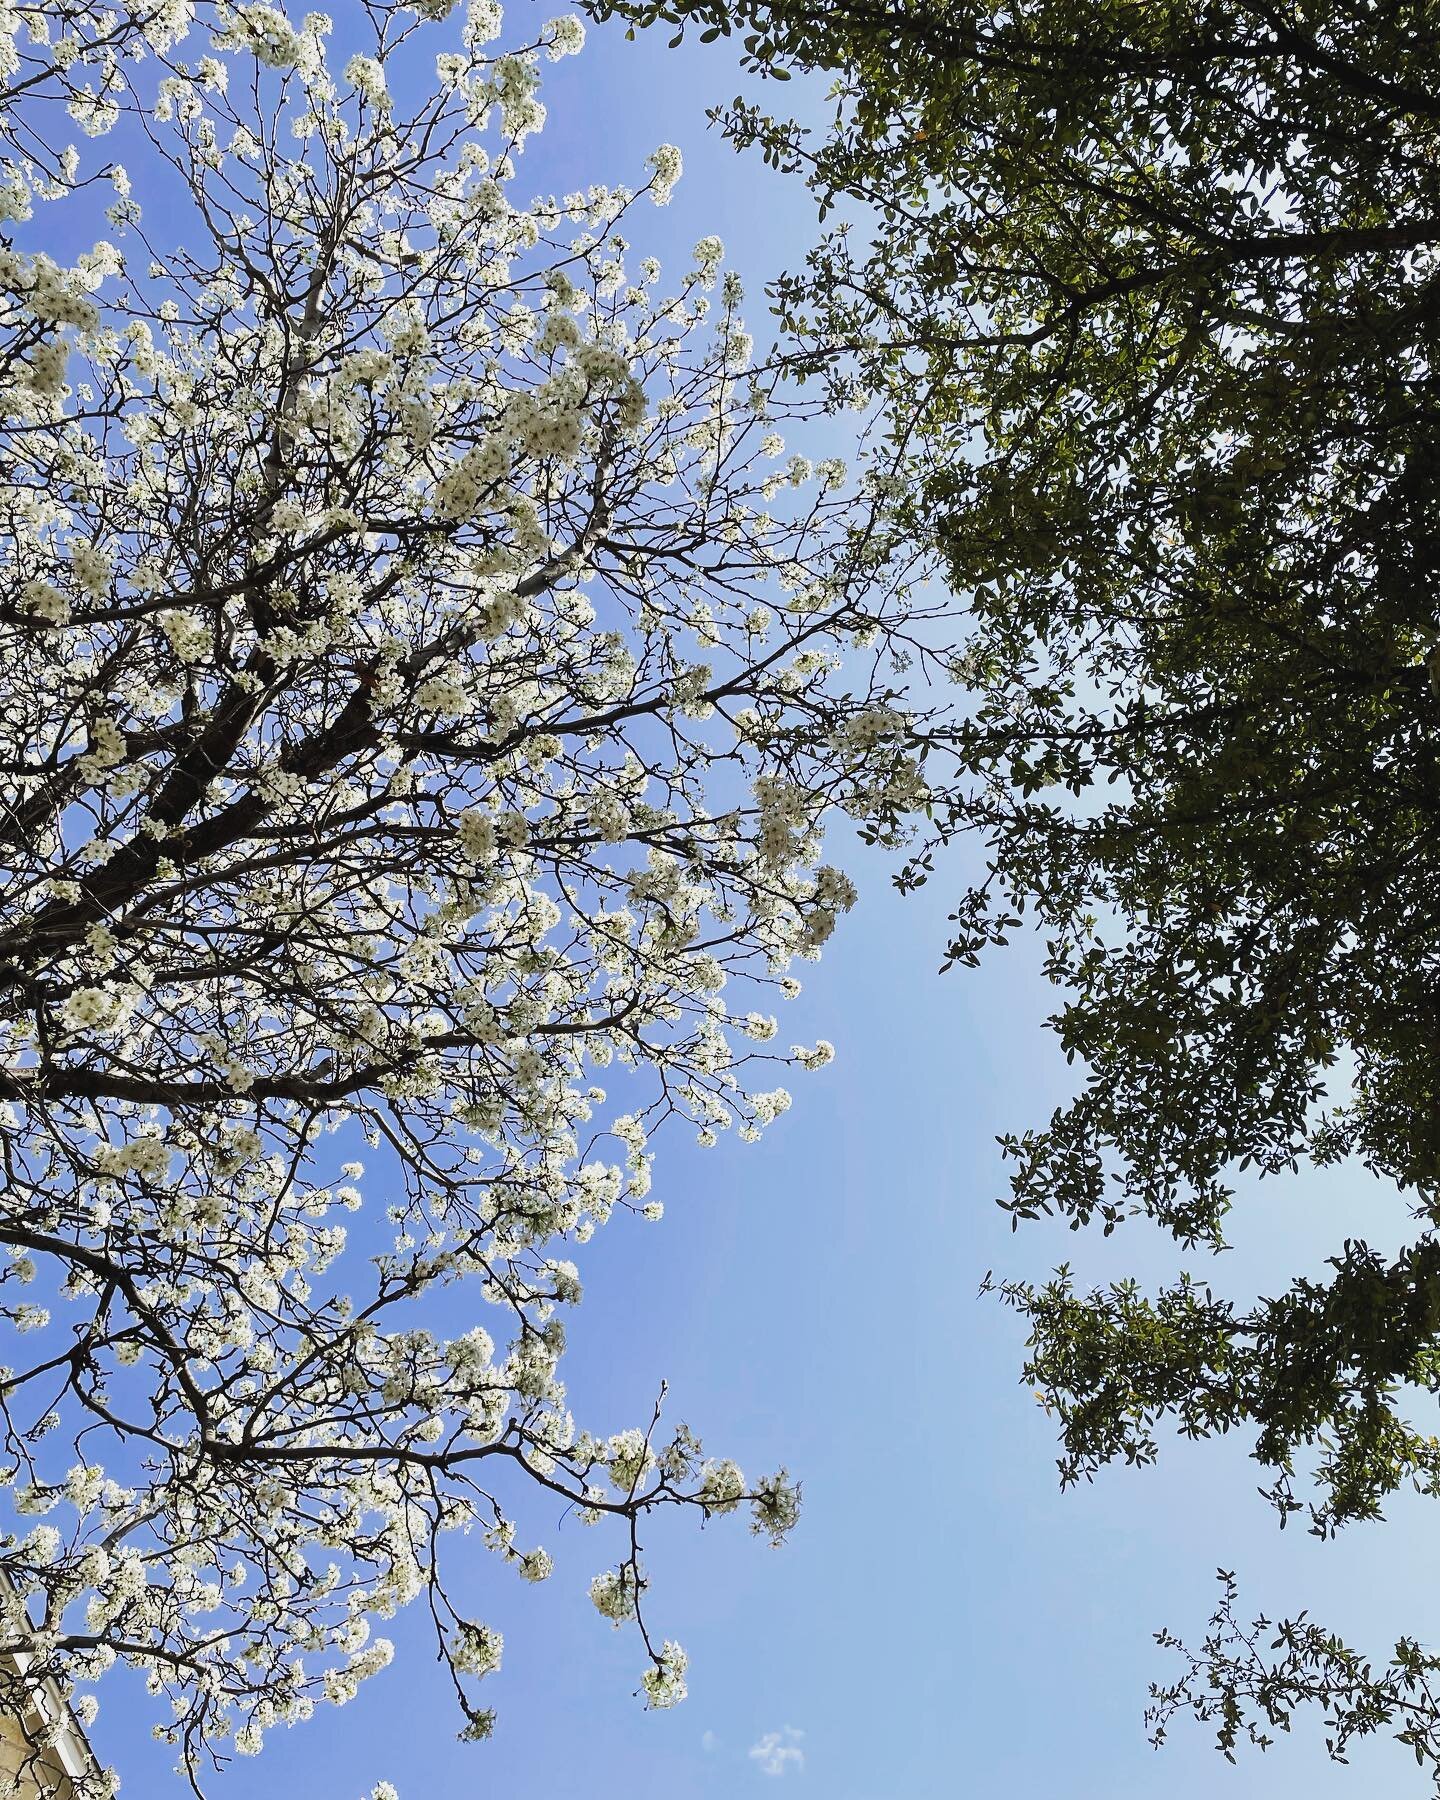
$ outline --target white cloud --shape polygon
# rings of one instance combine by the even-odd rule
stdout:
[[[712,1752],[717,1748],[719,1740],[713,1730],[707,1729],[702,1733],[700,1742],[702,1751],[708,1754]]]
[[[772,1777],[781,1777],[792,1771],[797,1772],[803,1769],[805,1760],[804,1752],[799,1743],[805,1733],[787,1725],[780,1731],[766,1733],[748,1750],[749,1757],[757,1763],[762,1773]]]

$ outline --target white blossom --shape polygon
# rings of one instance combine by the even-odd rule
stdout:
[[[577,1416],[567,1389],[566,1315],[582,1301],[587,1243],[618,1213],[661,1221],[666,1132],[754,1139],[790,1106],[774,1064],[819,1068],[832,1046],[779,1048],[795,960],[815,956],[856,898],[825,833],[898,836],[923,790],[912,720],[881,656],[910,635],[912,576],[872,553],[879,487],[784,449],[822,404],[756,368],[738,304],[719,239],[704,235],[667,295],[636,194],[669,201],[682,171],[674,146],[555,200],[519,196],[516,148],[545,122],[541,69],[584,43],[578,20],[557,18],[508,49],[497,3],[430,0],[343,15],[160,0],[36,38],[27,128],[59,149],[46,169],[0,161],[0,222],[24,222],[24,244],[0,249],[0,468],[9,528],[0,561],[0,873],[4,1310],[16,1345],[0,1483],[25,1524],[6,1563],[35,1619],[43,1584],[62,1626],[34,1638],[32,1673],[72,1687],[134,1662],[189,1773],[357,1694],[394,1654],[383,1623],[426,1595],[471,1738],[492,1729],[475,1689],[501,1662],[500,1632],[458,1615],[448,1586],[461,1541],[539,1584],[565,1556],[533,1545],[567,1508],[622,1558],[657,1507],[736,1513],[777,1541],[798,1518],[798,1489],[783,1472],[752,1487],[658,1405],[637,1423]],[[648,1582],[630,1559],[590,1583],[601,1617],[661,1645],[642,1681],[650,1707],[684,1697],[685,1654],[651,1630]],[[121,125],[129,168],[104,160],[111,235],[63,261],[29,246],[70,244],[88,165],[64,144]],[[22,1702],[17,1671],[0,1669],[0,1709]]]

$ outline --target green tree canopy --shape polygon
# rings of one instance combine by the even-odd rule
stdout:
[[[877,397],[889,410],[904,466],[892,497],[896,523],[937,550],[971,614],[949,666],[969,694],[963,724],[929,743],[938,840],[978,834],[985,868],[958,905],[947,963],[968,963],[1026,916],[1040,921],[1061,1003],[1052,1022],[1084,1082],[1044,1126],[1007,1140],[1016,1220],[1051,1211],[1079,1226],[1148,1214],[1188,1249],[1222,1245],[1236,1171],[1349,1163],[1356,1167],[1356,1227],[1323,1279],[1243,1307],[1186,1278],[1151,1298],[1130,1283],[1083,1293],[1065,1269],[1045,1285],[1003,1284],[1032,1329],[1025,1380],[1042,1388],[1060,1420],[1064,1480],[1156,1455],[1163,1425],[1194,1436],[1248,1430],[1283,1518],[1301,1511],[1318,1534],[1376,1516],[1397,1488],[1440,1489],[1440,1440],[1409,1420],[1440,1388],[1440,852],[1440,623],[1437,473],[1440,469],[1440,9],[1432,1],[1034,0],[1032,4],[725,4],[725,0],[603,0],[596,10],[743,35],[752,67],[837,70],[835,126],[817,134],[738,99],[722,116],[732,137],[808,178],[828,226],[805,266],[774,289],[795,361],[841,399]],[[1407,1643],[1378,1671],[1303,1620],[1257,1635],[1236,1624],[1228,1585],[1212,1637],[1177,1686],[1156,1692],[1156,1732],[1179,1706],[1217,1720],[1224,1749],[1316,1699],[1330,1710],[1332,1750],[1387,1723],[1440,1768],[1435,1662]],[[1364,1167],[1413,1201],[1417,1241],[1393,1259],[1366,1242]]]

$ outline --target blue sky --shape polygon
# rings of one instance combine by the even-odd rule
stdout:
[[[569,1378],[578,1416],[608,1430],[647,1416],[660,1377],[669,1381],[669,1410],[750,1471],[786,1464],[805,1481],[805,1518],[789,1546],[771,1552],[733,1521],[653,1527],[646,1535],[653,1623],[689,1650],[691,1701],[671,1714],[646,1714],[632,1694],[642,1665],[636,1641],[599,1620],[585,1593],[612,1546],[574,1524],[544,1533],[558,1568],[544,1588],[524,1587],[481,1550],[456,1546],[457,1590],[506,1635],[505,1671],[486,1686],[501,1716],[493,1743],[463,1746],[418,1613],[397,1623],[398,1660],[343,1711],[326,1709],[215,1784],[228,1800],[280,1793],[357,1800],[384,1776],[409,1800],[577,1788],[596,1800],[763,1796],[781,1784],[824,1800],[949,1800],[964,1795],[1103,1797],[1324,1796],[1418,1783],[1410,1761],[1387,1743],[1365,1749],[1348,1772],[1325,1761],[1315,1718],[1270,1754],[1227,1769],[1200,1730],[1180,1725],[1157,1756],[1141,1729],[1146,1682],[1174,1670],[1149,1636],[1160,1625],[1200,1636],[1220,1563],[1239,1572],[1244,1602],[1278,1615],[1303,1606],[1379,1654],[1403,1630],[1422,1630],[1440,1556],[1416,1502],[1328,1547],[1275,1526],[1241,1442],[1174,1446],[1150,1472],[1116,1470],[1081,1492],[1057,1493],[1052,1427],[1018,1380],[1018,1323],[975,1291],[986,1270],[1039,1275],[1064,1257],[1095,1278],[1126,1270],[1163,1280],[1185,1263],[1175,1248],[1132,1229],[1103,1244],[1040,1225],[1014,1235],[993,1201],[1005,1185],[994,1135],[1044,1119],[1071,1079],[1041,1024],[1051,1004],[1032,945],[1017,944],[980,971],[937,977],[948,909],[965,876],[959,852],[918,897],[896,897],[883,859],[837,837],[834,849],[861,882],[863,897],[783,1023],[791,1041],[834,1040],[834,1065],[793,1083],[797,1104],[758,1144],[701,1152],[680,1135],[656,1146],[660,1227],[618,1218],[583,1255],[587,1296],[570,1329]],[[521,193],[644,179],[643,159],[662,140],[682,146],[687,172],[669,209],[637,214],[633,241],[675,263],[702,232],[717,231],[752,289],[758,329],[762,279],[799,255],[812,229],[804,196],[706,131],[703,108],[740,86],[724,46],[666,51],[663,33],[635,46],[594,27],[586,54],[545,72],[550,122],[524,158]],[[1272,1292],[1296,1272],[1318,1270],[1362,1209],[1371,1241],[1388,1241],[1405,1222],[1394,1199],[1347,1173],[1251,1192],[1218,1279],[1233,1293]],[[104,1683],[96,1749],[122,1770],[127,1795],[179,1793],[141,1697]]]

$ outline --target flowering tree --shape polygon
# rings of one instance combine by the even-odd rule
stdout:
[[[797,409],[757,373],[715,238],[665,297],[620,232],[638,197],[613,187],[520,204],[516,155],[543,120],[537,66],[581,47],[571,19],[502,54],[496,5],[357,8],[342,49],[318,14],[295,26],[270,7],[80,9],[53,33],[24,8],[0,11],[0,75],[10,84],[0,260],[4,539],[0,569],[0,774],[3,803],[0,1311],[28,1353],[3,1373],[3,1478],[23,1519],[3,1544],[3,1705],[131,1663],[174,1711],[162,1728],[188,1774],[355,1690],[391,1653],[371,1622],[424,1595],[471,1738],[491,1729],[475,1683],[501,1663],[501,1636],[451,1603],[440,1540],[470,1528],[524,1580],[544,1580],[551,1558],[520,1530],[527,1498],[615,1528],[614,1564],[590,1588],[600,1613],[639,1630],[649,1705],[683,1697],[684,1653],[649,1634],[638,1529],[658,1507],[749,1513],[755,1532],[778,1540],[799,1504],[785,1473],[753,1481],[659,1418],[606,1437],[576,1427],[557,1370],[578,1271],[564,1254],[620,1207],[654,1217],[647,1138],[667,1117],[749,1138],[790,1103],[766,1065],[828,1061],[825,1043],[777,1059],[763,990],[794,994],[791,959],[816,955],[854,891],[821,857],[821,816],[835,807],[879,831],[922,792],[885,676],[916,616],[875,528],[869,489],[834,464],[781,463],[775,424]],[[111,184],[110,240],[66,260],[41,247],[93,218],[89,184]],[[443,1337],[426,1302],[464,1284],[489,1321]],[[144,163],[143,177],[56,146],[75,124]],[[386,1223],[366,1221],[363,1158],[378,1151]],[[668,200],[680,156],[660,148],[642,193]]]

